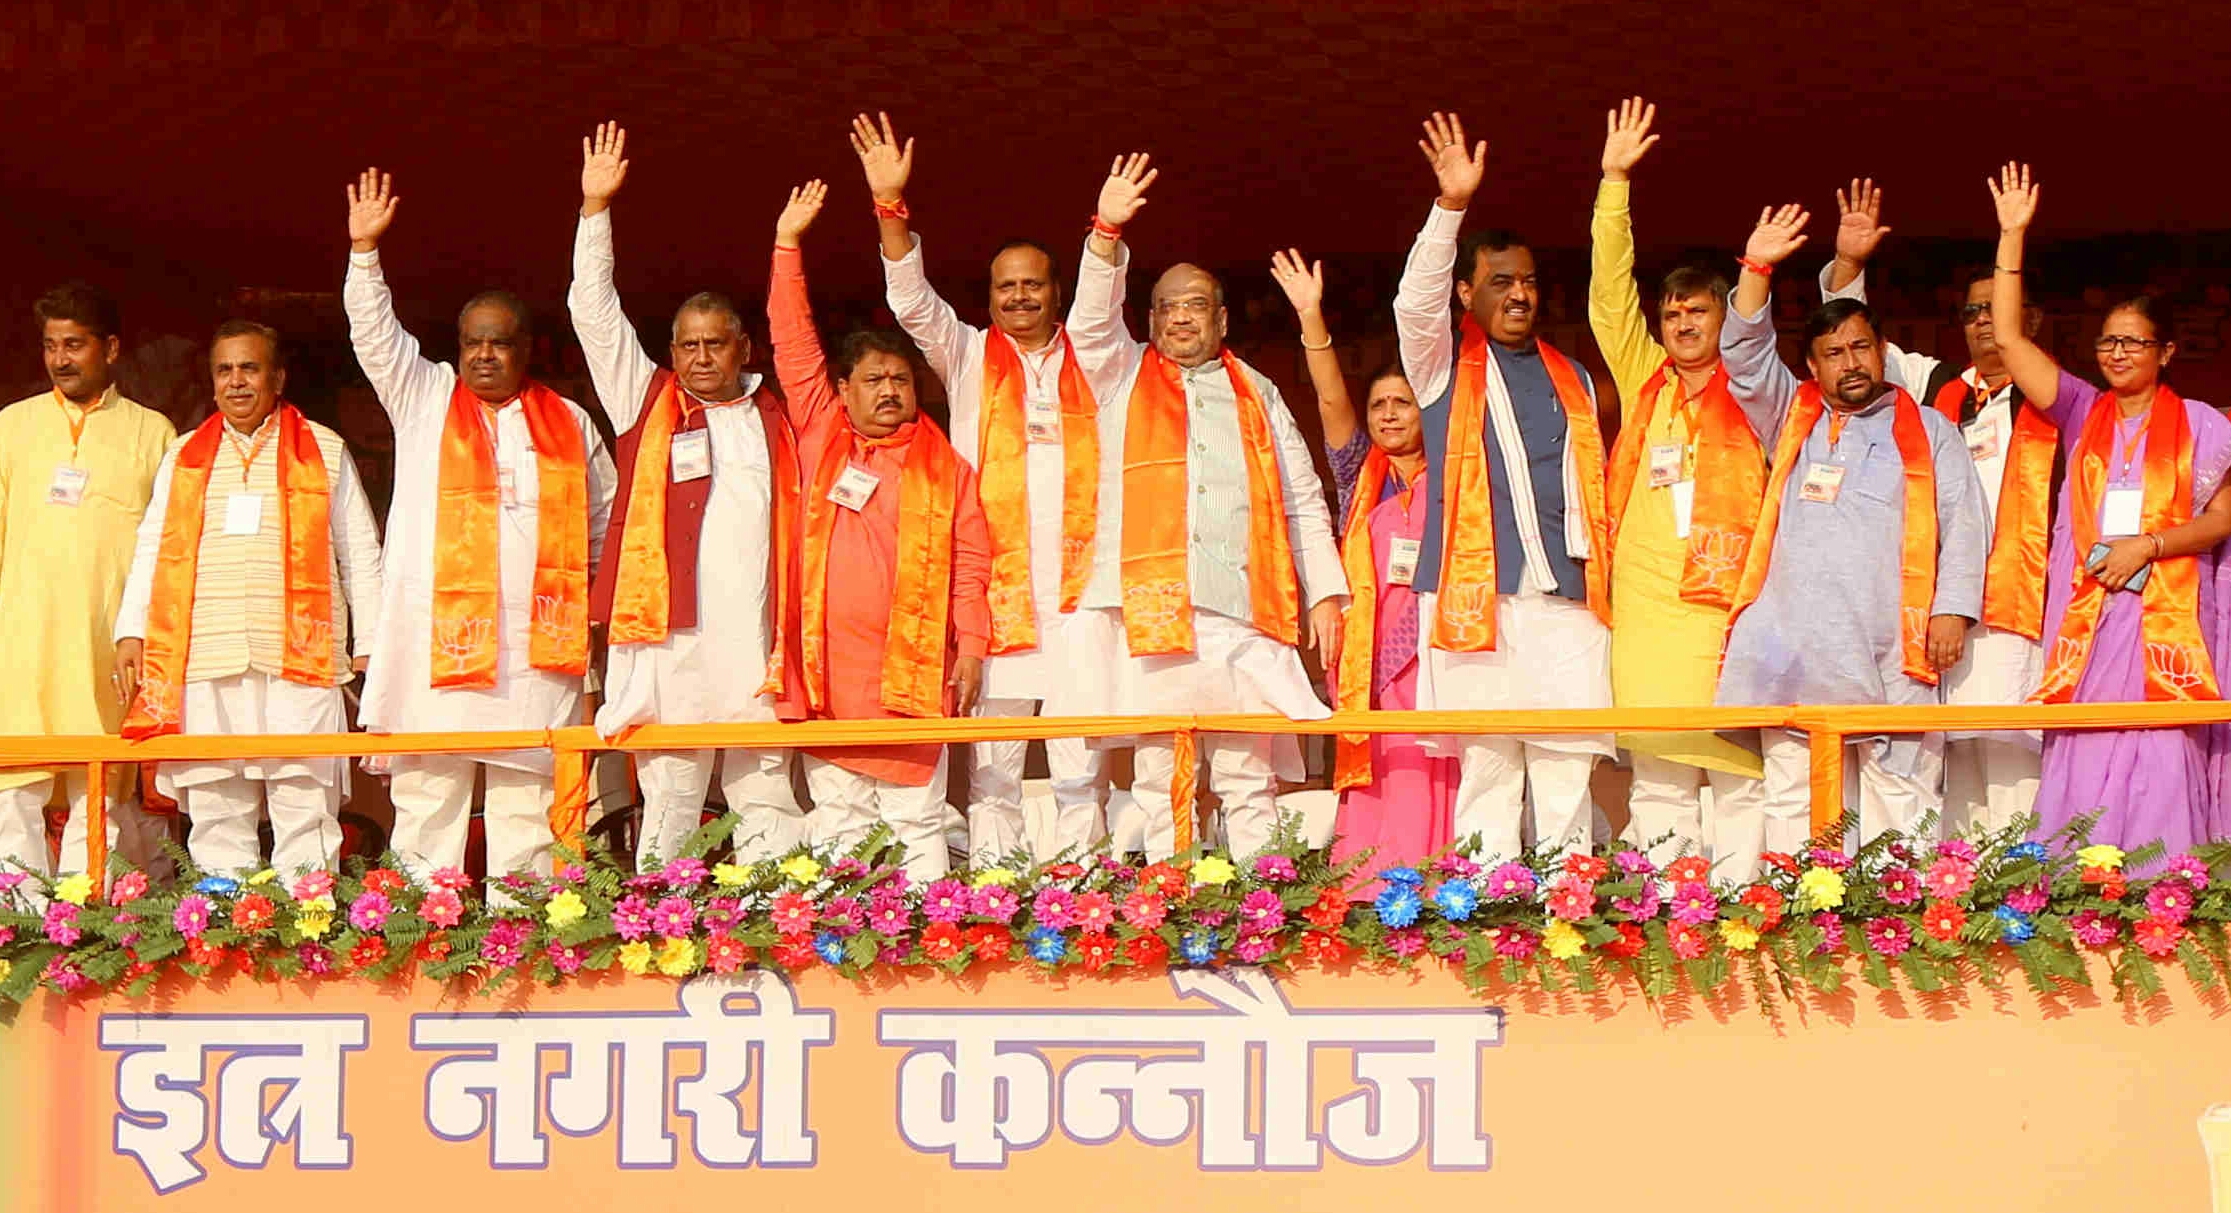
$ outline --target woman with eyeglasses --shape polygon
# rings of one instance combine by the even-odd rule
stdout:
[[[1343,526],[1343,563],[1352,592],[1337,669],[1327,671],[1338,709],[1410,710],[1416,707],[1419,610],[1410,584],[1428,517],[1422,486],[1427,473],[1419,402],[1398,364],[1366,380],[1366,414],[1361,428],[1322,313],[1323,269],[1292,250],[1274,254],[1271,272],[1297,311],[1309,374],[1315,388]],[[1335,786],[1343,792],[1336,819],[1333,858],[1336,863],[1370,852],[1361,874],[1417,864],[1451,845],[1458,759],[1427,756],[1413,735],[1341,736],[1336,742]],[[1359,899],[1375,896],[1381,884],[1367,878],[1354,891]]]
[[[1996,340],[2017,386],[2032,401],[2049,401],[2068,457],[2049,558],[2046,607],[2047,669],[2037,700],[2048,703],[2216,700],[2231,673],[2231,597],[2216,587],[2221,544],[2231,533],[2231,491],[2223,486],[2231,461],[2231,422],[2206,404],[2181,398],[2162,378],[2176,351],[2168,311],[2162,301],[2140,295],[2110,307],[2094,349],[2108,388],[2103,392],[2066,373],[2015,323],[1997,325]],[[2227,831],[2211,768],[2225,730],[2218,725],[2160,729],[2048,731],[2037,811],[2040,837],[2050,837],[2081,816],[2102,812],[2090,839],[2131,849],[2159,840],[2171,854]],[[1990,184],[2002,229],[1991,306],[1999,317],[2019,314],[2024,239],[2039,198],[2028,167],[2009,163]]]

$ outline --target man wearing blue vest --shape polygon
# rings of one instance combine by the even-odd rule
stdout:
[[[1485,142],[1469,147],[1456,115],[1433,115],[1419,144],[1439,182],[1439,194],[1406,263],[1394,306],[1403,368],[1424,407],[1428,520],[1411,582],[1420,602],[1421,656],[1418,703],[1421,710],[1519,710],[1610,706],[1608,594],[1590,555],[1609,551],[1603,489],[1604,445],[1596,420],[1595,387],[1587,372],[1535,336],[1539,294],[1532,251],[1511,232],[1478,231],[1458,243],[1458,231],[1485,169]],[[1479,837],[1482,856],[1514,857],[1530,844],[1571,852],[1588,847],[1592,814],[1588,780],[1597,757],[1613,752],[1609,734],[1526,738],[1466,737],[1443,741],[1461,757],[1461,779],[1454,812],[1454,837]],[[1452,273],[1463,318],[1453,333],[1447,305]]]

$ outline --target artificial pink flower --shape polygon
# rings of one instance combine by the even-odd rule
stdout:
[[[1594,911],[1595,895],[1592,885],[1587,878],[1576,875],[1570,875],[1553,883],[1549,888],[1545,897],[1545,906],[1555,917],[1568,921],[1577,921],[1587,917]]]
[[[2043,881],[2019,886],[2007,892],[2005,900],[2006,905],[2017,912],[2027,915],[2041,912],[2049,903],[2050,898],[2049,891]]]
[[[751,948],[732,935],[722,934],[711,938],[708,945],[707,965],[715,974],[727,974],[735,972],[749,962],[751,955]]]
[[[1945,855],[1932,864],[1924,878],[1924,883],[1929,893],[1940,900],[1958,899],[1972,888],[1975,872],[1972,864],[1955,856]]]
[[[332,894],[335,886],[335,879],[332,872],[320,869],[306,872],[295,881],[291,888],[292,896],[299,901],[307,901]]]
[[[464,909],[462,897],[457,891],[437,889],[426,895],[419,906],[419,913],[429,924],[441,928],[455,927],[461,921]]]
[[[1700,959],[1710,948],[1710,936],[1697,925],[1684,922],[1676,922],[1668,928],[1669,943],[1675,956],[1684,960]]]
[[[1139,930],[1150,931],[1162,925],[1167,915],[1166,899],[1140,888],[1126,899],[1120,912],[1125,923]],[[1345,901],[1341,912],[1345,914]]]
[[[1874,951],[1888,958],[1897,958],[1910,949],[1912,941],[1911,927],[1901,918],[1889,916],[1871,918],[1865,926],[1866,941]]]
[[[455,867],[442,867],[431,873],[430,882],[435,888],[461,892],[471,887],[473,882],[466,873]]]
[[[1117,913],[1115,905],[1106,893],[1096,890],[1078,894],[1073,907],[1073,922],[1086,935],[1105,935],[1115,926]]]
[[[2138,945],[2148,956],[2158,959],[2168,957],[2176,952],[2185,935],[2185,928],[2179,923],[2156,917],[2150,917],[2138,923],[2133,932],[2133,936]]]
[[[1415,928],[1406,928],[1389,932],[1385,939],[1387,947],[1397,956],[1405,958],[1413,957],[1424,950],[1425,940],[1422,932]]]
[[[2149,916],[2181,925],[2188,919],[2193,909],[2194,901],[2191,889],[2182,880],[2164,879],[2153,885],[2146,894],[2145,901]]]
[[[110,899],[112,904],[123,905],[146,895],[149,888],[148,879],[144,872],[135,869],[127,872],[116,880],[111,891]]]
[[[2095,909],[2083,909],[2069,918],[2069,926],[2073,935],[2080,943],[2090,947],[2102,947],[2112,943],[2119,937],[2121,928],[2120,920]]]
[[[2168,860],[2164,875],[2183,880],[2196,892],[2205,890],[2209,886],[2210,874],[2209,866],[2191,853],[2182,853]]]
[[[778,934],[786,938],[806,939],[812,932],[817,916],[810,899],[794,891],[785,891],[774,896],[769,913]]]

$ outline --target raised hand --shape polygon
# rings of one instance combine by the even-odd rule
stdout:
[[[600,125],[592,137],[585,137],[582,144],[583,158],[581,185],[585,214],[592,214],[606,206],[624,183],[629,163],[625,158],[626,132],[615,123],[609,121]]]
[[[786,205],[776,221],[776,244],[781,247],[798,248],[800,238],[816,219],[826,198],[827,187],[821,179],[813,179],[791,191]]]
[[[391,177],[375,168],[368,168],[361,174],[358,182],[347,187],[348,211],[348,231],[353,251],[369,252],[375,249],[379,240],[391,224],[400,198],[391,192]]]
[[[1778,208],[1764,208],[1757,224],[1746,243],[1744,255],[1746,259],[1770,266],[1778,264],[1804,245],[1808,239],[1803,230],[1810,220],[1810,213],[1795,203]]]
[[[1306,262],[1296,248],[1273,253],[1271,272],[1299,315],[1321,310],[1324,288],[1321,262]]]
[[[1118,156],[1112,164],[1110,173],[1101,188],[1097,204],[1097,217],[1105,225],[1119,228],[1127,224],[1146,203],[1145,191],[1157,177],[1159,170],[1150,168],[1150,156],[1145,153],[1134,153],[1127,156]]]
[[[1882,191],[1869,179],[1854,179],[1848,189],[1838,189],[1837,196],[1840,218],[1835,240],[1836,259],[1861,266],[1869,260],[1882,239],[1892,229],[1879,223]]]
[[[880,131],[865,113],[857,114],[852,121],[849,140],[860,161],[872,195],[877,202],[895,203],[902,197],[911,173],[914,140],[910,137],[901,145],[886,114],[879,111]]]
[[[1659,136],[1649,133],[1655,117],[1655,106],[1638,96],[1622,101],[1617,111],[1607,111],[1607,133],[1601,163],[1604,179],[1617,181],[1626,180],[1633,167],[1658,140]]]
[[[1987,178],[1987,185],[1993,197],[2001,232],[2018,232],[2026,230],[2034,218],[2040,187],[2032,182],[2030,166],[2009,161],[2001,170],[1997,180]]]
[[[1465,135],[1460,118],[1454,113],[1436,112],[1422,124],[1426,137],[1417,144],[1434,171],[1440,190],[1440,203],[1447,209],[1462,210],[1467,208],[1483,177],[1488,145],[1482,140],[1467,153]]]

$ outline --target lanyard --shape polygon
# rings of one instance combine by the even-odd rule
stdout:
[[[54,397],[63,414],[71,436],[73,465],[84,430],[94,407],[98,407],[100,400],[96,400],[95,405],[82,408],[72,405],[58,388],[53,388]]]
[[[252,437],[252,442],[247,444],[243,450],[243,442],[235,429],[228,424],[226,428],[228,438],[242,458],[242,483],[247,483],[253,465],[274,429],[275,416],[268,418]]]

